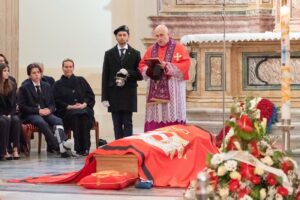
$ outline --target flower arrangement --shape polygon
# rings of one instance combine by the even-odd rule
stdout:
[[[228,133],[231,129],[231,128],[230,124],[235,123],[236,119],[239,118],[243,117],[244,120],[249,121],[247,118],[254,120],[254,123],[263,122],[263,126],[264,130],[263,131],[267,133],[270,133],[272,125],[273,124],[278,121],[277,119],[277,115],[278,109],[271,101],[265,98],[256,97],[258,98],[251,97],[247,97],[244,101],[238,102],[240,101],[235,101],[231,108],[231,112],[230,119],[225,128],[220,131],[216,139],[217,141],[217,146],[220,147],[224,139],[223,137],[228,134]],[[260,130],[260,134],[261,136],[261,132]]]
[[[275,148],[270,138],[267,134],[267,128],[268,120],[273,121],[274,111],[269,108],[275,106],[268,100],[260,98],[255,98],[247,97],[244,102],[235,103],[231,110],[231,119],[226,122],[228,130],[220,149],[220,153],[207,156],[207,167],[205,170],[208,175],[210,181],[206,189],[214,194],[214,199],[231,200],[235,199],[242,200],[296,200],[300,200],[300,182],[296,173],[297,167],[297,163],[284,152]]]

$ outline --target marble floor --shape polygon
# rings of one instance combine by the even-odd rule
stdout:
[[[138,189],[131,187],[119,191],[109,190],[89,190],[74,184],[37,184],[15,183],[6,183],[4,180],[16,178],[21,178],[66,172],[79,170],[83,165],[86,157],[81,157],[74,159],[63,159],[56,155],[50,155],[46,153],[45,148],[39,156],[35,148],[30,157],[24,158],[23,156],[21,160],[8,161],[0,162],[0,200],[40,200],[44,199],[51,200],[67,200],[65,199],[80,200],[82,199],[87,200],[145,200],[178,200],[183,199],[183,195],[184,189],[180,188],[153,188],[149,190],[145,189]],[[299,166],[300,160],[300,156],[294,157]]]
[[[3,180],[15,178],[23,178],[33,176],[37,176],[63,172],[74,171],[80,169],[83,165],[85,157],[80,157],[76,159],[63,159],[55,155],[47,155],[44,149],[40,156],[35,150],[29,158],[22,158],[21,160],[0,162],[0,200],[40,200],[44,199],[51,200],[65,200],[67,199],[78,200],[82,199],[87,200],[130,200],[140,199],[143,200],[171,200],[182,199],[184,189],[176,188],[153,188],[149,190],[145,189],[138,189],[131,187],[119,191],[107,190],[89,190],[74,184],[45,184],[7,183]]]

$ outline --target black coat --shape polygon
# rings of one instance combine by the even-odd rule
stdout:
[[[126,51],[125,57],[121,64],[118,47],[116,46],[105,52],[103,67],[102,78],[102,101],[109,101],[110,106],[108,108],[108,112],[121,111],[126,111],[137,112],[137,81],[142,80],[142,76],[138,69],[138,65],[141,59],[140,52],[128,45],[128,49]],[[124,86],[120,87],[116,86],[115,79],[116,74],[121,68],[125,68],[128,72],[129,76]]]
[[[22,118],[26,117],[26,116],[35,114],[39,115],[39,105],[38,95],[36,91],[36,89],[31,81],[30,81],[22,85],[19,89],[18,96],[18,100],[19,108],[21,115]],[[55,104],[53,96],[52,88],[48,83],[41,81],[40,83],[42,98],[46,108],[50,109],[52,113],[55,111]]]
[[[57,108],[57,112],[56,112],[58,116],[63,118],[66,127],[69,127],[71,121],[71,115],[76,114],[87,114],[92,122],[94,121],[94,113],[93,108],[95,104],[95,96],[89,84],[83,77],[73,75],[69,78],[63,76],[57,81],[55,83],[53,87],[55,103]],[[67,110],[67,106],[76,104],[77,103],[87,103],[87,108],[80,110]]]
[[[1,95],[0,93],[0,116],[3,115],[12,115],[16,113],[16,88],[15,88],[7,95]]]

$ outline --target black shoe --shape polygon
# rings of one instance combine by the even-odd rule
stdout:
[[[5,161],[6,160],[4,156],[0,156],[0,161]]]
[[[78,158],[78,155],[75,154],[71,151],[67,151],[63,153],[61,153],[61,158]]]
[[[72,155],[68,153],[68,151],[67,151],[63,153],[61,153],[61,158],[67,158],[72,157]]]
[[[88,150],[84,150],[86,151],[83,151],[81,155],[84,156],[85,156],[89,155],[89,151]]]

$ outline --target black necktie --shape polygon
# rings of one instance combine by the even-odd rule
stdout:
[[[39,85],[34,86],[36,87],[36,91],[38,96],[38,103],[41,108],[43,107],[43,103],[42,99],[41,90]]]
[[[121,50],[120,48],[121,56],[120,54],[120,59],[123,60],[125,56],[125,49],[123,47]]]

